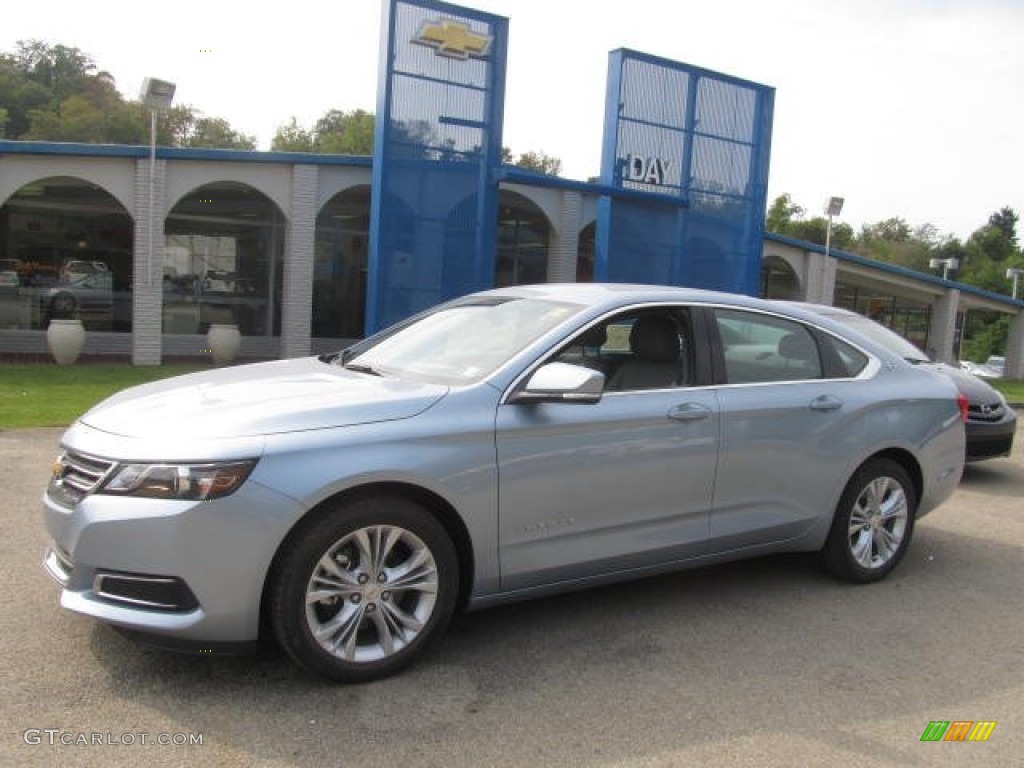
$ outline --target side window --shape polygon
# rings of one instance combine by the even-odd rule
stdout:
[[[606,375],[606,391],[627,391],[669,388],[692,385],[694,377],[693,338],[689,313],[685,309],[659,308],[639,309],[616,315],[588,329],[560,350],[554,360],[595,368]]]
[[[834,353],[838,363],[833,375],[837,378],[855,378],[867,366],[869,359],[866,355],[844,341],[830,335],[826,337],[826,342]]]
[[[759,313],[725,309],[715,309],[715,317],[722,345],[728,384],[796,381],[823,378],[823,365],[817,343],[810,331],[800,323]]]

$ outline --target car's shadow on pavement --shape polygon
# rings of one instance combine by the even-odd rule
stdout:
[[[972,491],[981,491],[985,493],[1000,496],[1012,496],[1024,499],[1024,464],[1016,454],[1008,458],[966,464],[962,481],[963,487]]]
[[[807,724],[844,722],[851,712],[901,712],[927,723],[935,701],[947,695],[949,679],[918,674],[923,660],[941,659],[943,668],[956,669],[960,698],[975,698],[1024,683],[1011,617],[993,624],[994,604],[1019,603],[1016,585],[992,583],[998,573],[1019,572],[1020,549],[923,524],[901,567],[882,583],[859,587],[838,583],[820,572],[811,556],[777,556],[678,573],[500,607],[457,617],[446,637],[414,666],[395,677],[362,686],[334,686],[305,675],[279,653],[234,657],[182,656],[138,644],[99,624],[92,631],[91,653],[110,677],[109,691],[133,706],[157,709],[180,720],[183,729],[212,732],[255,757],[299,765],[319,754],[366,754],[385,739],[390,760],[422,764],[423,746],[448,741],[477,749],[478,765],[515,766],[540,756],[529,745],[529,733],[550,733],[555,722],[577,736],[545,746],[543,763],[557,765],[624,760],[752,734],[749,713],[751,705],[779,729],[807,738]],[[867,750],[880,764],[900,762],[883,743],[847,742],[842,729],[816,729],[813,735],[838,749]],[[511,732],[527,740],[517,748],[497,748],[486,734]],[[984,624],[987,632],[966,642],[962,629]]]

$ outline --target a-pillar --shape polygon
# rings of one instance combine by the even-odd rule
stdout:
[[[152,178],[150,158],[137,160],[135,175],[135,219],[134,226],[132,296],[132,361],[134,365],[160,365],[162,361],[162,331],[163,273],[165,238],[166,160],[157,160]]]
[[[297,165],[293,167],[290,213],[285,235],[282,296],[280,354],[283,359],[309,355],[311,350],[312,315],[312,302],[315,253],[315,231],[318,191],[318,167],[310,165]]]

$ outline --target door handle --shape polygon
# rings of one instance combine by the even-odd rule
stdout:
[[[844,404],[841,400],[829,395],[823,395],[816,398],[810,402],[809,407],[812,411],[825,412],[838,410],[842,408]]]
[[[682,422],[692,422],[710,419],[712,415],[712,411],[705,406],[694,403],[685,403],[672,407],[668,412],[667,417],[671,420]]]

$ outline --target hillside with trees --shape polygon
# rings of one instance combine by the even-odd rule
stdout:
[[[139,101],[125,100],[117,90],[114,78],[106,71],[99,70],[92,57],[76,48],[33,40],[19,42],[14,53],[0,53],[0,137],[11,140],[127,144],[149,144],[149,114]],[[189,105],[177,105],[159,116],[157,142],[164,146],[243,149],[255,149],[255,138],[234,130],[225,119],[207,116]]]

